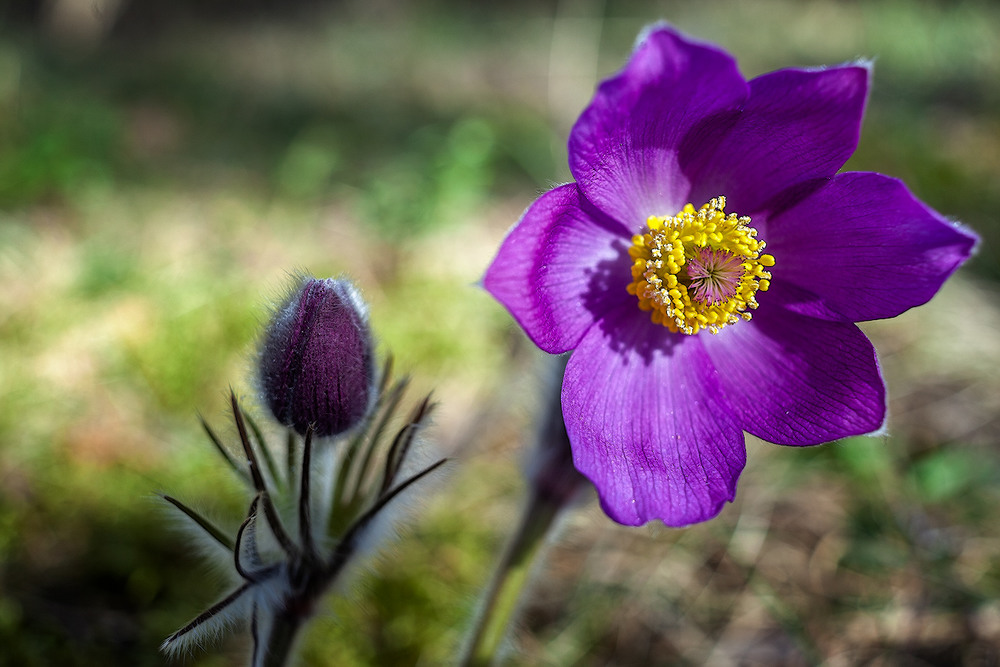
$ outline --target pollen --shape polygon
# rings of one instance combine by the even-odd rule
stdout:
[[[767,291],[772,276],[767,269],[775,264],[774,256],[763,253],[765,242],[759,239],[749,217],[725,213],[726,197],[718,196],[697,210],[689,203],[674,217],[650,216],[647,221],[648,232],[634,236],[629,253],[632,260],[632,281],[626,290],[636,296],[640,310],[650,311],[652,322],[666,326],[670,331],[693,335],[705,329],[714,334],[726,326],[752,317],[751,311],[758,307],[757,291]]]

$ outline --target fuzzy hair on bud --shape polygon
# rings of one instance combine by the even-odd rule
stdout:
[[[321,280],[307,275],[285,302],[274,314],[264,334],[259,357],[259,380],[265,404],[279,422],[304,435],[311,425],[317,437],[333,436],[345,432],[360,422],[371,406],[375,391],[375,378],[373,344],[366,305],[356,288],[347,280],[329,278]]]

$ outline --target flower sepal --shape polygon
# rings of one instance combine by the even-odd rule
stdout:
[[[168,495],[161,496],[207,541],[228,554],[239,585],[164,641],[160,649],[172,655],[197,646],[232,626],[244,624],[250,628],[254,641],[253,665],[273,665],[275,654],[287,657],[300,627],[313,613],[320,598],[366,550],[377,547],[387,533],[376,528],[402,519],[407,508],[394,500],[447,463],[445,458],[415,469],[407,460],[435,406],[426,396],[400,425],[398,415],[408,380],[404,378],[390,383],[392,359],[384,365],[374,404],[357,428],[346,435],[318,441],[311,427],[301,437],[291,428],[284,439],[283,465],[250,415],[241,406],[234,392],[230,395],[230,405],[243,457],[234,456],[211,427],[202,420],[208,438],[230,468],[244,481],[253,495],[246,515],[233,537],[195,509]]]

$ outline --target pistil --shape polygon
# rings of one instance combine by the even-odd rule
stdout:
[[[705,328],[714,334],[727,325],[752,318],[750,311],[758,307],[756,292],[768,290],[771,274],[766,269],[774,265],[774,256],[762,253],[766,243],[758,239],[749,217],[725,213],[726,198],[719,196],[697,210],[690,204],[673,217],[650,216],[647,221],[648,232],[634,236],[629,253],[633,259],[632,278],[627,291],[637,296],[640,309],[651,312],[652,321],[673,331],[693,335]]]

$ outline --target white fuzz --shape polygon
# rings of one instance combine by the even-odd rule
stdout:
[[[236,593],[231,593],[214,605],[211,616],[203,618],[204,614],[165,640],[159,649],[173,659],[190,653],[218,640],[223,634],[246,622],[250,614],[253,596],[251,588],[243,590],[226,604],[221,604]]]

